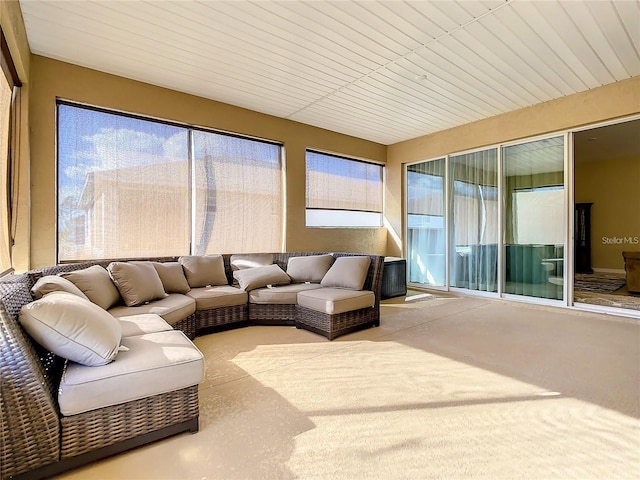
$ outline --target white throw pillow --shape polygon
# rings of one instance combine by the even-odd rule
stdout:
[[[248,291],[271,285],[284,285],[290,283],[290,277],[276,264],[265,266],[240,270],[233,272],[234,278],[238,280],[239,285],[242,290]]]
[[[222,255],[209,255],[205,256],[182,256],[178,258],[181,264],[190,287],[195,288],[209,286],[229,285],[226,276],[224,266],[224,261]]]
[[[40,299],[23,306],[20,312],[19,319],[26,331],[43,347],[59,356],[87,366],[100,366],[111,362],[117,355],[121,339],[121,329],[119,321],[94,303],[67,292],[53,292]]]
[[[362,290],[366,279],[371,260],[368,256],[347,256],[337,258],[334,263],[321,281],[321,286],[328,288],[341,288],[353,290]]]
[[[31,292],[35,299],[39,299],[49,293],[56,291],[64,291],[85,299],[89,300],[87,296],[69,280],[57,275],[47,275],[38,279],[32,288]]]
[[[158,299],[166,297],[165,291],[159,275],[151,262],[139,261],[132,261],[130,262],[113,262],[108,265],[107,269],[114,283],[118,289],[126,305],[130,307],[137,306]]]
[[[95,265],[85,269],[62,273],[61,276],[69,280],[81,290],[89,299],[92,302],[106,310],[117,303],[120,299],[120,295],[109,274],[106,269],[99,265]]]
[[[292,282],[297,283],[311,282],[312,283],[320,283],[334,261],[333,255],[328,254],[322,255],[302,256],[289,258],[287,266],[287,273],[290,277]]]

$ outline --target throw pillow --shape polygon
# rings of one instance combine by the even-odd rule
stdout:
[[[23,306],[19,315],[19,320],[31,337],[46,349],[61,357],[89,366],[100,366],[111,362],[117,355],[121,339],[121,331],[119,321],[101,308],[89,301],[67,292],[53,292],[40,299]]]
[[[233,272],[240,270],[262,266],[267,266],[273,264],[273,254],[267,253],[265,254],[259,253],[253,254],[233,254],[230,258],[230,263],[232,271]],[[233,286],[238,287],[239,285],[237,280],[234,275],[233,282]]]
[[[290,283],[290,277],[276,264],[271,265],[239,270],[233,272],[234,278],[238,280],[239,285],[242,290],[248,291],[263,287],[270,285],[284,285]]]
[[[153,262],[153,265],[157,272],[163,285],[164,289],[166,293],[179,293],[184,294],[190,291],[190,287],[185,276],[183,268],[181,264],[177,262]]]
[[[113,283],[109,274],[106,269],[99,265],[95,265],[85,269],[62,273],[61,276],[69,280],[85,294],[89,299],[92,302],[106,310],[117,303],[120,299],[120,295],[117,289]]]
[[[140,305],[166,296],[165,290],[158,274],[151,262],[143,262],[132,261],[130,262],[113,262],[108,265],[107,269],[114,283],[118,289],[126,305],[130,307]]]
[[[49,293],[56,291],[64,291],[85,299],[89,300],[87,296],[77,287],[70,281],[58,275],[48,275],[38,279],[34,286],[32,287],[31,292],[35,299],[39,299]]]
[[[334,259],[329,253],[324,255],[320,255],[293,257],[289,258],[287,266],[287,273],[290,277],[292,282],[297,283],[311,282],[312,283],[320,283],[323,278],[333,263]]]
[[[230,264],[233,271],[270,265],[273,264],[273,254],[267,254],[257,253],[255,254],[233,254],[230,258]]]
[[[343,288],[353,290],[362,290],[366,279],[371,259],[367,256],[349,256],[337,258],[322,280],[320,286],[330,288]]]
[[[191,288],[210,286],[228,285],[228,281],[225,273],[223,257],[220,255],[208,255],[206,256],[183,256],[179,257],[179,261],[183,268],[188,283]]]

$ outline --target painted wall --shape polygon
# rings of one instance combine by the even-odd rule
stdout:
[[[11,229],[14,242],[12,249],[12,261],[14,269],[19,272],[30,269],[30,224],[29,220],[30,198],[29,111],[31,55],[19,2],[15,0],[1,0],[0,5],[0,24],[8,45],[11,56],[22,85],[19,96],[16,101],[19,125],[16,131],[15,156],[18,173],[17,178],[13,185],[13,203],[18,212],[12,219]]]
[[[53,264],[56,260],[55,153],[55,107],[57,98],[129,112],[282,142],[286,153],[286,251],[355,251],[385,254],[388,235],[385,228],[333,229],[311,229],[305,227],[305,149],[309,148],[382,162],[386,161],[386,146],[379,144],[190,95],[34,55],[31,60],[31,99],[30,103],[31,155],[31,230],[38,233],[31,236],[31,268]]]
[[[388,223],[388,236],[387,255],[402,256],[404,224],[402,201],[404,194],[402,178],[404,164],[416,161],[436,158],[444,155],[496,144],[570,129],[576,127],[640,113],[640,77],[634,77],[627,80],[526,108],[392,145],[388,147],[387,160],[386,208],[385,213]]]
[[[575,202],[592,202],[591,213],[591,230],[592,246],[591,265],[596,270],[624,270],[623,251],[640,251],[640,196],[638,192],[640,184],[640,158],[630,158],[580,163],[575,167]]]

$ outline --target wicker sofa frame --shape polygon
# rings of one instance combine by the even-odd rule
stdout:
[[[85,268],[97,264],[107,267],[110,260],[51,266],[0,279],[0,410],[1,430],[0,479],[33,479],[45,478],[118,453],[179,433],[198,431],[198,390],[196,386],[67,417],[61,415],[57,402],[57,392],[65,360],[43,349],[26,334],[17,320],[21,307],[33,300],[30,290],[39,277]],[[375,306],[346,314],[324,315],[291,305],[246,305],[198,311],[173,325],[191,338],[209,332],[249,325],[295,325],[321,334],[330,339],[353,330],[379,324],[379,305],[382,279],[383,257],[371,254],[371,263],[364,288],[375,293]],[[318,254],[310,252],[273,254],[275,262],[285,270],[289,257]],[[225,268],[230,285],[233,279],[229,255],[224,255]],[[157,261],[176,261],[175,256],[150,259]],[[353,254],[333,254],[339,256]]]

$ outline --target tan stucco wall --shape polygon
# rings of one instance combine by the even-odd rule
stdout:
[[[591,264],[593,269],[624,270],[623,251],[640,251],[640,196],[637,191],[640,184],[640,158],[630,158],[626,159],[615,159],[577,164],[575,170],[575,202],[592,202],[591,213]]]
[[[14,154],[17,160],[17,166],[19,173],[13,194],[17,207],[17,213],[12,220],[14,237],[14,244],[12,248],[12,261],[15,271],[24,271],[30,269],[30,232],[29,211],[30,207],[29,120],[30,76],[31,56],[25,28],[19,3],[17,0],[1,0],[0,5],[0,24],[5,37],[22,86],[20,93],[19,114],[19,125],[17,129],[17,150]]]
[[[630,79],[512,112],[389,146],[387,153],[386,216],[388,220],[389,238],[387,249],[388,255],[402,255],[402,241],[404,229],[404,220],[402,210],[402,199],[404,194],[402,182],[403,164],[509,141],[571,129],[576,127],[640,113],[640,77],[634,77]]]
[[[305,149],[310,148],[382,162],[386,162],[386,146],[217,102],[34,55],[31,61],[32,86],[30,107],[31,123],[31,171],[32,241],[31,268],[55,263],[56,222],[55,201],[55,101],[59,98],[129,112],[283,142],[286,154],[286,251],[318,250],[339,251],[358,251],[385,254],[387,236],[385,228],[361,229],[309,229],[305,227]]]

